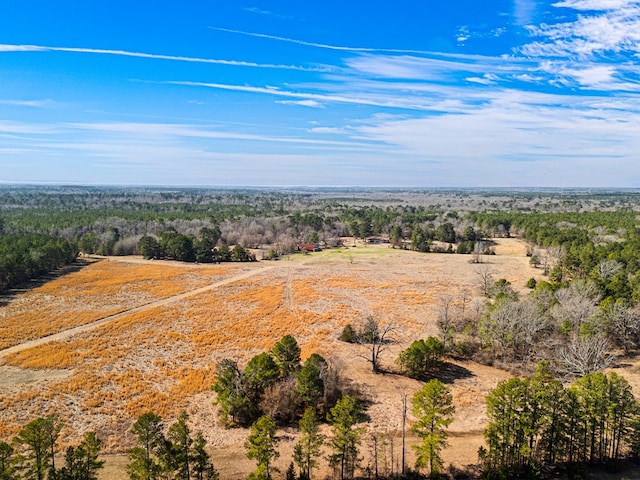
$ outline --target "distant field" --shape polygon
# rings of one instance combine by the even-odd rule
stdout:
[[[400,392],[413,393],[420,383],[393,375],[374,375],[356,347],[337,341],[344,324],[357,324],[369,315],[398,325],[397,342],[381,358],[390,367],[399,350],[414,340],[435,333],[436,305],[442,295],[457,295],[465,289],[479,298],[477,268],[467,255],[427,254],[394,250],[385,245],[325,251],[272,262],[202,266],[143,261],[139,259],[102,260],[9,299],[0,310],[2,349],[81,325],[87,326],[31,348],[15,347],[11,353],[0,351],[0,439],[10,439],[29,419],[55,411],[66,422],[63,437],[74,443],[88,430],[96,430],[109,452],[123,452],[133,440],[127,433],[136,417],[150,409],[171,421],[182,408],[188,411],[196,429],[203,429],[223,478],[246,478],[242,445],[247,431],[220,429],[210,387],[216,363],[227,356],[245,363],[250,357],[269,348],[285,334],[292,334],[302,347],[303,358],[316,351],[335,361],[372,401],[370,430],[393,432],[399,429]],[[468,363],[464,368],[470,373],[452,383],[458,411],[452,427],[452,448],[445,454],[445,462],[474,463],[484,421],[484,396],[506,373]],[[506,278],[518,289],[523,289],[527,279],[541,273],[529,266],[524,246],[516,239],[502,239],[496,247],[497,255],[484,258],[496,278]],[[93,326],[91,322],[133,309],[137,310]],[[283,452],[284,468],[292,458]],[[462,446],[477,442],[474,450]]]

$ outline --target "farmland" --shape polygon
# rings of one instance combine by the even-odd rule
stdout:
[[[5,346],[15,346],[2,352],[0,435],[6,440],[33,417],[55,412],[65,421],[64,439],[73,443],[87,430],[95,430],[105,443],[105,450],[113,455],[126,450],[134,440],[128,433],[135,418],[151,408],[169,421],[185,408],[197,428],[203,430],[224,478],[244,477],[252,467],[241,453],[246,430],[224,430],[219,423],[211,387],[215,365],[223,358],[237,359],[241,365],[288,333],[299,341],[304,359],[316,351],[339,366],[343,374],[370,399],[368,430],[396,434],[400,426],[400,392],[413,393],[419,386],[419,382],[394,375],[373,375],[358,346],[338,341],[339,333],[348,322],[356,325],[369,316],[398,325],[394,342],[381,358],[383,367],[394,370],[394,359],[411,341],[436,333],[436,304],[442,296],[467,290],[479,299],[477,269],[468,256],[420,253],[362,245],[355,248],[332,249],[309,255],[294,255],[276,262],[212,265],[187,265],[174,262],[144,261],[135,256],[98,260],[35,288],[5,298],[3,325],[16,318],[16,325],[7,327]],[[484,423],[483,395],[508,374],[495,369],[467,362],[458,366],[459,378],[450,378],[458,411],[451,429],[453,446],[445,455],[446,462],[474,463]],[[526,280],[540,272],[529,266],[523,242],[513,239],[499,239],[495,256],[488,257],[485,265],[523,291]],[[53,334],[46,342],[28,344],[28,340]],[[281,447],[285,463],[291,460],[284,439]],[[117,474],[118,457],[111,459]],[[30,331],[18,328],[28,323]],[[234,450],[233,460],[225,461]]]

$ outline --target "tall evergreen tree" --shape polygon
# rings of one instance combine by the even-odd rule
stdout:
[[[279,457],[279,453],[276,449],[276,435],[277,427],[274,421],[268,416],[262,416],[252,425],[250,434],[245,444],[247,458],[257,460],[257,470],[253,472],[250,478],[255,480],[260,479],[270,480],[273,469],[272,464],[273,460]]]
[[[415,446],[416,454],[416,467],[428,467],[430,476],[436,477],[441,472],[443,465],[441,454],[442,449],[447,446],[446,437],[447,439],[446,428],[452,421],[452,416],[455,410],[450,389],[436,378],[427,383],[412,398],[413,413],[419,420],[411,429],[421,438],[421,443]]]
[[[349,395],[344,395],[330,411],[327,417],[328,421],[332,425],[333,437],[330,442],[333,452],[329,457],[330,466],[339,469],[339,480],[352,479],[360,461],[359,456],[359,447],[362,434],[362,429],[355,426],[363,420],[363,408],[360,401],[354,397]]]
[[[176,422],[169,427],[167,434],[168,438],[171,443],[171,467],[174,471],[177,478],[183,480],[191,480],[191,468],[190,463],[192,459],[192,450],[193,440],[191,437],[189,428],[187,424],[188,418],[187,412],[183,410],[180,414]]]
[[[69,446],[66,451],[65,458],[65,465],[61,470],[58,476],[59,480],[96,480],[98,477],[98,471],[103,468],[105,462],[98,459],[99,453],[101,449],[102,443],[93,431],[86,433],[83,440],[77,447]]]
[[[163,469],[161,461],[164,454],[164,450],[166,442],[162,432],[163,428],[161,417],[152,412],[147,412],[139,417],[134,424],[131,430],[132,433],[137,436],[137,446],[129,450],[129,462],[127,469],[129,476],[132,480],[154,480],[158,479]]]
[[[48,473],[50,477],[55,479],[56,472],[55,467],[55,445],[62,426],[56,415],[49,415],[46,417],[40,417],[28,423],[18,434],[16,438],[17,443],[25,446],[27,450],[24,456],[25,468],[25,479],[43,480]]]
[[[324,381],[322,377],[327,368],[327,364],[324,358],[317,354],[314,354],[309,357],[300,370],[296,375],[296,391],[301,401],[308,406],[317,404],[323,396],[324,392]]]
[[[285,335],[282,339],[275,344],[271,350],[271,355],[280,372],[280,378],[283,378],[299,369],[301,360],[301,350],[297,342],[293,336],[289,335]]]
[[[223,419],[232,425],[237,423],[242,424],[249,424],[253,419],[257,418],[259,412],[257,402],[252,401],[247,383],[242,372],[235,361],[228,359],[223,359],[216,367],[216,378],[211,390],[217,393],[215,403],[220,405]]]
[[[300,470],[300,480],[310,480],[311,476],[311,470],[317,467],[318,463],[316,459],[320,453],[320,449],[324,441],[324,437],[319,432],[320,421],[314,407],[307,407],[299,423],[301,434],[300,438],[294,449],[294,459]]]
[[[524,460],[523,455],[526,436],[524,430],[524,425],[518,420],[525,414],[527,389],[527,382],[519,378],[514,378],[499,383],[486,397],[487,414],[489,422],[485,430],[485,436],[488,446],[488,451],[485,459],[485,466],[489,471],[504,473],[514,471],[523,466]]]
[[[192,462],[193,468],[193,478],[196,480],[218,480],[219,474],[214,467],[210,460],[210,456],[206,451],[206,442],[201,432],[198,432],[193,443],[193,458]]]

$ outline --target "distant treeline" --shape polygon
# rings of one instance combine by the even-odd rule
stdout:
[[[604,260],[615,262],[616,271],[601,282],[603,296],[636,301],[640,296],[640,231],[637,217],[640,210],[640,198],[632,192],[509,192],[364,190],[334,191],[329,189],[276,191],[271,189],[124,189],[65,187],[14,187],[9,189],[0,188],[0,232],[17,236],[39,234],[63,238],[79,251],[90,254],[111,255],[139,254],[151,258],[206,262],[251,260],[251,249],[261,249],[263,258],[289,254],[305,243],[337,247],[344,238],[388,242],[393,247],[425,252],[467,253],[475,257],[491,252],[487,237],[518,236],[531,242],[530,254],[552,281],[561,282],[584,276],[596,278]]]
[[[24,234],[22,235],[0,235],[0,291],[13,287],[51,271],[74,262],[78,254],[77,248],[71,243],[61,238],[38,234]]]

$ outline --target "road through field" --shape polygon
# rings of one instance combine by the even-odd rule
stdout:
[[[99,326],[132,314],[160,306],[165,306],[174,302],[227,285],[237,282],[268,271],[276,267],[274,265],[271,265],[253,270],[186,292],[168,297],[164,299],[152,302],[111,315],[102,318],[89,323],[38,338],[26,341],[8,348],[0,350],[0,360],[6,356],[15,353],[53,341],[63,341],[77,334],[88,331]]]

